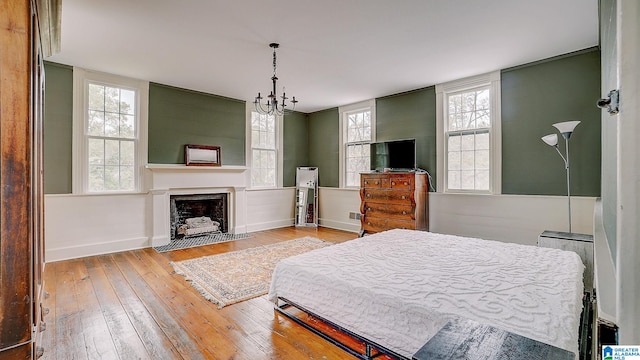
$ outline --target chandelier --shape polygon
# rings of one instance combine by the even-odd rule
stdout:
[[[278,97],[276,92],[277,82],[278,79],[276,73],[276,50],[280,45],[277,43],[272,43],[268,45],[273,49],[273,76],[271,77],[272,83],[272,91],[267,97],[265,104],[266,109],[261,102],[263,98],[259,92],[254,101],[255,108],[260,114],[271,115],[276,115],[283,116],[285,110],[287,97],[283,86],[283,94],[279,97],[282,101],[278,104]],[[291,110],[295,109],[297,101],[294,96],[291,101],[293,105]]]

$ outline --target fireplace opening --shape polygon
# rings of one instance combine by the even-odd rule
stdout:
[[[218,194],[170,195],[170,226],[171,240],[178,240],[183,238],[207,235],[214,233],[224,233],[228,232],[228,214],[227,193],[222,193]]]

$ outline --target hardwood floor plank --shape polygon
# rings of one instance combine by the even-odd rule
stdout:
[[[152,258],[154,250],[146,249],[139,251],[141,258],[145,260],[140,266],[155,274],[162,274],[161,283],[151,283],[159,298],[165,302],[167,309],[171,309],[180,320],[184,326],[197,336],[199,341],[207,343],[207,348],[213,346],[216,350],[216,357],[225,358],[238,354],[245,358],[263,358],[264,353],[258,352],[249,344],[245,344],[248,340],[246,334],[234,324],[234,319],[229,319],[226,312],[221,312],[216,305],[207,300],[193,288],[189,282],[185,280],[183,276],[175,274],[172,266],[163,257],[159,257],[159,262]]]
[[[110,331],[100,307],[88,270],[84,262],[78,261],[77,272],[75,273],[76,279],[77,298],[82,307],[81,315],[82,331],[85,341],[87,355],[89,359],[117,359],[117,353],[115,345],[111,337]]]
[[[95,292],[97,296],[99,305],[105,321],[110,330],[111,337],[118,355],[120,359],[150,359],[149,355],[144,345],[118,297],[108,278],[108,274],[105,272],[99,257],[90,257],[84,259]]]
[[[180,297],[180,293],[169,288],[159,275],[150,271],[148,267],[142,266],[135,266],[141,263],[140,251],[126,253],[114,254],[113,259],[134,291],[173,345],[178,353],[184,358],[201,359],[205,359],[201,354],[201,350],[181,326],[180,322],[176,321],[175,316],[171,308],[166,307],[164,301],[158,299],[158,295],[153,289],[151,283],[159,283],[160,287],[165,290],[169,297],[174,299]]]
[[[108,274],[108,278],[133,326],[143,343],[145,348],[152,359],[176,359],[180,358],[178,353],[159,325],[139,298],[118,267],[111,256],[105,256],[99,258],[104,268],[104,271]]]
[[[56,336],[56,351],[57,359],[88,359],[83,333],[83,329],[81,319],[81,311],[83,304],[79,304],[77,298],[76,275],[77,268],[80,263],[78,260],[71,260],[58,264],[56,276],[56,289],[61,289],[55,291],[56,295],[56,328],[55,332]],[[45,330],[43,337],[47,335]]]
[[[43,341],[52,349],[45,349],[45,360],[58,360],[94,358],[133,359],[201,359],[226,360],[298,359],[351,360],[352,356],[274,311],[273,304],[263,296],[220,309],[201,295],[182,275],[176,274],[170,262],[240,250],[308,236],[313,236],[330,242],[341,242],[356,238],[358,234],[324,228],[304,228],[289,227],[252,233],[250,238],[163,253],[158,253],[151,248],[47,264],[45,285],[52,297],[45,303],[52,308],[47,322],[56,330],[43,332]],[[92,343],[101,337],[106,344]]]

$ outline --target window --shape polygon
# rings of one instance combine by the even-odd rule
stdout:
[[[500,193],[500,139],[499,72],[489,74],[436,86],[439,147],[438,166],[439,184],[444,184],[444,192]]]
[[[140,191],[142,166],[146,159],[146,144],[142,144],[146,127],[148,83],[109,75],[90,72],[75,68],[74,73],[74,173],[74,193],[98,193],[131,192]]]
[[[250,116],[251,129],[250,140],[251,148],[250,152],[251,160],[251,183],[252,187],[276,187],[278,180],[278,153],[277,148],[278,140],[278,118],[274,115],[264,115],[252,110]]]
[[[360,187],[360,173],[365,172],[370,170],[370,143],[374,142],[375,124],[375,102],[372,100],[367,102],[352,105],[340,108],[342,133],[341,134],[341,141],[343,145],[341,149],[340,166],[342,175],[340,187]]]

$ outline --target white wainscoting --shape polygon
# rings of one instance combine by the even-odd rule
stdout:
[[[350,219],[348,214],[351,212],[360,213],[360,200],[359,189],[347,189],[319,187],[319,224],[325,227],[354,232],[359,232],[360,228],[360,220]]]
[[[504,241],[536,246],[538,237],[544,230],[568,231],[568,209],[566,196],[499,195],[478,195],[429,193],[430,201],[430,230],[434,232]],[[572,197],[572,229],[574,233],[593,234],[593,222],[594,206],[596,198],[590,197]]]
[[[45,195],[45,260],[48,262],[149,247],[150,219],[146,216],[149,198],[147,194],[136,194],[132,195]]]
[[[148,194],[137,194],[133,195],[45,195],[45,257],[47,262],[51,262],[82,257],[150,247],[150,239],[152,235],[151,199]],[[257,190],[246,191],[246,227],[248,233],[293,225],[295,187],[283,189]]]
[[[533,245],[537,244],[538,235],[545,230],[567,231],[567,198],[562,196],[498,195],[481,195],[429,193],[430,231],[434,232],[474,237]],[[349,231],[359,231],[360,225],[359,221],[349,219],[349,211],[359,212],[360,200],[358,191],[332,188],[321,188],[319,193],[320,217],[320,224],[324,226]],[[572,197],[572,212],[573,232],[593,234],[593,218],[595,198],[589,197]]]
[[[247,232],[253,232],[283,227],[293,226],[294,222],[295,188],[291,188],[256,190],[246,190],[247,206]]]
[[[45,195],[45,254],[47,262],[149,247],[152,234],[151,214],[151,197],[147,194],[128,195]],[[488,195],[465,195],[429,193],[430,231],[536,245],[538,235],[545,230],[566,231],[566,197],[558,196]],[[295,193],[295,188],[246,190],[246,232],[252,232],[289,226],[293,225]],[[360,201],[358,189],[319,188],[319,222],[321,226],[358,233],[361,221],[349,218],[349,212],[359,213]],[[573,231],[592,235],[595,198],[572,197]]]

